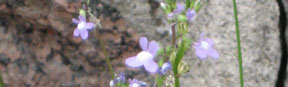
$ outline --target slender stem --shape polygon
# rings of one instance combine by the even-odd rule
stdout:
[[[173,74],[174,74],[174,82],[175,82],[175,87],[179,87],[180,85],[179,85],[179,77],[178,76],[177,66],[176,63],[173,64],[173,68],[174,70],[173,70]],[[172,29],[172,45],[173,45],[173,49],[175,49],[176,46],[176,30],[175,30],[176,24],[173,24],[171,29]],[[175,61],[174,61],[175,62]]]
[[[234,13],[235,21],[236,31],[237,41],[238,55],[239,68],[240,78],[240,87],[244,87],[243,73],[242,62],[242,58],[241,47],[240,36],[239,25],[238,21],[239,23],[238,18],[237,7],[236,0],[233,0]]]
[[[175,31],[176,24],[173,24],[172,27],[172,43],[173,47],[175,47],[176,39],[176,29]]]
[[[96,38],[98,38],[100,43],[100,45],[104,53],[105,59],[109,69],[110,74],[112,77],[113,80],[115,78],[113,69],[112,68],[112,67],[109,56],[105,47],[105,45],[102,38],[102,34],[101,36],[100,33],[96,31]],[[95,30],[96,30],[96,29],[95,28]]]

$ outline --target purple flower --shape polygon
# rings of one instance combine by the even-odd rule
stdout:
[[[168,21],[169,20],[173,19],[182,12],[185,8],[185,7],[184,3],[177,3],[177,5],[176,9],[173,10],[173,12],[167,14]]]
[[[177,3],[177,5],[176,9],[174,9],[173,13],[178,14],[180,14],[185,8],[185,7],[184,3]]]
[[[88,29],[93,29],[94,25],[92,22],[88,22],[87,24],[86,19],[84,16],[78,16],[79,20],[78,20],[74,18],[72,20],[73,23],[77,24],[77,28],[74,30],[73,35],[77,37],[78,36],[80,35],[83,40],[84,38],[84,40],[88,38]]]
[[[170,62],[166,62],[166,64],[165,62],[159,70],[159,74],[161,75],[165,75],[168,71],[172,69],[172,66]]]
[[[127,58],[125,62],[128,66],[133,67],[139,67],[143,65],[144,65],[145,69],[150,72],[156,72],[158,68],[158,64],[153,60],[156,55],[159,48],[159,46],[157,42],[155,41],[151,41],[148,45],[148,41],[146,37],[141,37],[139,42],[142,49],[142,51],[135,56]]]
[[[167,16],[168,20],[171,20],[175,18],[174,13],[168,13]]]
[[[135,79],[131,81],[130,82],[129,87],[146,87],[146,83],[141,81],[139,81]]]
[[[213,44],[214,44],[213,40],[209,38],[205,38],[205,39],[203,38],[204,34],[205,33],[201,33],[199,41],[197,43],[196,42],[194,47],[195,49],[195,54],[201,59],[203,59],[207,57],[207,55],[211,56],[211,57],[216,59],[219,58],[219,55],[217,51],[213,48]]]
[[[193,22],[191,21],[195,20],[196,16],[196,13],[194,9],[191,9],[189,8],[186,13],[186,18],[187,16],[188,21]]]
[[[119,73],[117,77],[113,80],[110,81],[110,87],[115,87],[115,84],[121,83],[119,84],[124,84],[126,79],[124,73],[122,72],[120,73]]]

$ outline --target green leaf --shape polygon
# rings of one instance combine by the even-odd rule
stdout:
[[[196,0],[192,0],[192,1],[189,6],[191,6],[188,8],[193,8]]]
[[[186,8],[189,8],[191,3],[191,0],[186,0]]]
[[[177,73],[177,69],[178,65],[182,59],[184,55],[185,51],[186,44],[185,46],[186,43],[183,39],[181,43],[182,44],[180,44],[176,54],[176,57],[173,64],[173,71],[176,71]]]
[[[163,87],[164,81],[166,77],[164,76],[157,75],[156,79],[157,87]]]

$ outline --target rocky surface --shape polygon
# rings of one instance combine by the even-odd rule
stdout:
[[[190,72],[184,75],[181,82],[183,87],[188,87],[192,84],[196,87],[233,87],[239,85],[239,77],[237,57],[237,50],[235,30],[232,0],[203,0],[203,8],[198,13],[195,21],[190,28],[190,36],[195,40],[198,38],[200,33],[204,32],[215,41],[215,48],[220,52],[221,56],[219,60],[214,60],[210,58],[206,60],[200,60],[195,57],[193,48],[188,52],[185,58],[191,67]],[[238,6],[242,46],[244,76],[245,86],[250,87],[273,87],[277,78],[277,74],[281,56],[279,36],[279,29],[277,25],[279,21],[279,9],[276,1],[256,0],[257,1],[243,0],[237,1]],[[161,41],[166,40],[163,36],[168,31],[167,24],[163,15],[158,11],[162,11],[158,8],[150,9],[154,5],[146,1],[112,0],[113,2],[105,1],[115,7],[119,8],[121,14],[142,35],[157,39]],[[157,21],[161,21],[159,25],[157,25]],[[151,11],[152,13],[157,16],[151,16]],[[148,0],[157,2],[159,0]]]
[[[79,38],[73,36],[73,31],[76,26],[72,22],[73,17],[78,17],[78,9],[82,7],[80,0],[52,0],[54,1],[24,0],[20,2],[13,0],[9,0],[7,1],[0,1],[0,64],[1,73],[7,87],[107,87],[111,78],[108,73],[108,69],[104,59],[103,52],[99,44],[99,40],[95,36],[95,32],[91,32],[88,40],[84,41]],[[118,10],[98,0],[91,0],[92,13],[100,19],[103,27],[99,30],[104,38],[105,41],[114,67],[116,72],[126,72],[127,68],[123,63],[124,58],[134,55],[138,52],[139,48],[138,43],[138,36],[134,29],[130,28],[120,15]],[[133,72],[127,75],[137,75],[137,72]]]
[[[250,87],[273,87],[275,84],[275,80],[277,79],[278,69],[280,62],[281,55],[278,23],[279,23],[279,9],[276,1],[257,0],[255,1],[245,0],[237,1],[239,14],[240,35],[242,48],[244,77],[245,86]],[[211,87],[215,86],[224,87],[233,87],[239,84],[239,77],[237,57],[237,50],[235,30],[233,9],[232,0],[208,0],[199,13],[197,19],[193,24],[191,28],[192,29],[191,36],[198,38],[199,32],[204,32],[215,41],[215,48],[220,52],[221,56],[219,60],[208,59],[203,61],[192,57],[187,57],[187,60],[189,60],[191,67],[191,72],[183,77],[186,79],[183,83],[183,85],[187,86],[193,82],[193,84],[197,84],[197,87]]]
[[[80,0],[53,0],[52,2],[35,0],[24,0],[20,3],[15,0],[0,1],[0,69],[5,82],[8,87],[103,87],[107,87],[109,79],[108,70],[104,60],[103,52],[101,50],[98,39],[93,37],[96,34],[92,31],[88,40],[82,41],[78,38],[73,37],[72,33],[76,25],[73,25],[71,19],[77,16],[77,9],[81,7]],[[144,72],[138,73],[140,69],[135,70],[127,68],[123,63],[124,59],[135,54],[139,51],[138,40],[139,36],[147,36],[149,40],[153,39],[167,45],[168,31],[169,28],[164,15],[159,7],[160,0],[92,0],[91,5],[92,13],[101,20],[102,28],[100,31],[106,41],[108,50],[114,67],[116,72],[126,72],[128,75],[147,82],[154,82],[149,78],[145,78],[148,74]],[[191,68],[189,73],[182,75],[181,82],[182,87],[190,87],[193,83],[193,87],[234,87],[239,85],[236,39],[232,5],[232,0],[202,0],[203,4],[203,8],[198,12],[197,17],[190,27],[190,36],[195,41],[201,32],[205,32],[207,36],[212,38],[215,42],[215,47],[221,55],[220,60],[214,60],[210,58],[203,60],[198,59],[194,54],[194,48],[188,51],[185,59]],[[276,1],[270,0],[238,0],[238,6],[242,46],[245,86],[250,87],[273,87],[277,76],[281,52],[280,49],[278,25],[279,19],[279,9]]]

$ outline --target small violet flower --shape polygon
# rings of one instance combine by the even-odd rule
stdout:
[[[78,20],[74,18],[72,20],[73,23],[78,24],[76,29],[74,30],[73,35],[77,37],[78,36],[80,35],[83,40],[87,39],[88,37],[88,29],[93,29],[94,25],[92,22],[88,22],[87,24],[86,19],[84,16],[78,16],[79,20]]]
[[[161,68],[159,68],[159,74],[161,75],[165,75],[168,71],[172,69],[172,66],[170,62],[167,62],[163,64]]]
[[[196,42],[194,47],[195,49],[195,54],[201,59],[203,59],[207,57],[207,55],[211,56],[213,58],[218,59],[219,57],[219,55],[217,51],[213,48],[213,44],[214,44],[213,40],[209,38],[205,38],[205,39],[203,38],[204,34],[205,33],[201,33],[199,41],[197,43]]]
[[[184,3],[177,3],[176,9],[174,9],[174,11],[170,13],[167,14],[168,21],[169,20],[170,20],[174,18],[178,15],[182,13],[181,12],[185,9],[185,7]]]
[[[195,20],[196,16],[196,13],[194,9],[191,9],[189,8],[186,13],[187,20],[190,22],[193,22],[191,21]]]
[[[129,87],[146,87],[146,83],[141,81],[139,81],[135,79],[131,81],[130,80]]]
[[[174,9],[173,13],[178,14],[180,14],[185,8],[185,7],[184,3],[177,3],[177,5],[176,9]]]
[[[152,72],[152,73],[157,71],[158,67],[158,64],[153,60],[156,55],[159,48],[159,46],[157,42],[155,41],[151,41],[148,45],[148,41],[146,37],[141,37],[139,43],[142,49],[142,51],[135,56],[127,58],[125,61],[126,64],[131,67],[139,67],[143,65],[144,65],[144,67],[147,71]]]

